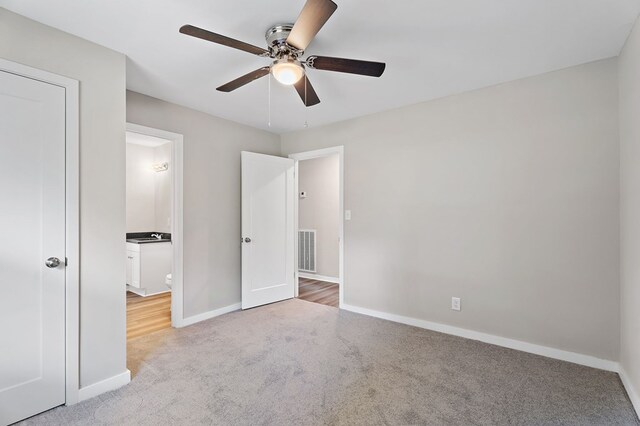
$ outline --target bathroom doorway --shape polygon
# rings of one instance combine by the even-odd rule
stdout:
[[[177,319],[181,317],[182,283],[181,277],[182,263],[182,136],[168,132],[128,123],[126,135],[126,271],[127,341],[174,326],[179,326]]]

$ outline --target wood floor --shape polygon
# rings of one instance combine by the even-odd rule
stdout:
[[[127,292],[127,341],[142,336],[167,328],[171,328],[171,292],[163,293],[155,296],[141,297],[131,292]]]
[[[339,305],[339,288],[338,284],[309,279],[301,278],[299,280],[299,298],[311,302],[332,306],[337,308]]]
[[[154,296],[142,297],[127,291],[127,341],[170,327],[171,327],[171,292]],[[339,306],[339,295],[338,284],[309,279],[299,278],[299,299],[335,307]]]

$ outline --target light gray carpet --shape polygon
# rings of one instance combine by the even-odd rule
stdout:
[[[231,313],[181,330],[166,330],[134,340],[129,347],[129,367],[135,376],[128,386],[71,407],[61,407],[30,419],[25,424],[103,425],[110,424],[162,425],[166,424],[267,425],[421,425],[550,424],[600,425],[639,424],[630,403],[616,374],[342,311],[326,306],[295,299],[247,311]]]

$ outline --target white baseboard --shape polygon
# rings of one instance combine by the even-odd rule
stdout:
[[[615,372],[619,372],[619,366],[618,362],[598,358],[591,356],[544,346],[475,331],[419,319],[377,311],[346,304],[342,304],[340,308],[357,313],[431,330],[443,333],[480,341],[491,344],[547,357],[561,360],[599,369]]]
[[[298,275],[301,278],[311,279],[321,281],[339,284],[339,278],[321,275],[310,273],[299,272]]]
[[[144,289],[140,289],[129,285],[127,283],[126,288],[126,290],[135,294],[142,297],[146,296],[146,292]]]
[[[142,289],[127,285],[126,290],[135,294],[142,297],[147,297],[165,293],[171,292],[171,288],[167,288],[163,290],[152,293],[147,293],[146,289]]]
[[[640,395],[634,387],[624,369],[620,366],[619,375],[624,386],[635,410],[639,418],[640,416]]]
[[[153,296],[166,293],[170,293],[171,291],[171,289],[167,289],[165,290],[160,291],[153,293],[147,293],[142,297],[146,297]]]
[[[131,372],[127,369],[126,371],[118,375],[106,379],[91,385],[79,389],[79,402],[92,398],[106,392],[117,389],[127,384],[131,381]]]
[[[231,312],[241,309],[241,304],[237,303],[232,305],[199,314],[185,318],[173,326],[179,328],[187,326],[209,319]]]

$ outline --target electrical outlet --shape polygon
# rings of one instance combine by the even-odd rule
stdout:
[[[456,311],[460,311],[461,309],[461,299],[457,297],[452,297],[451,302],[451,309]]]
[[[345,220],[351,220],[351,210],[345,210],[344,215]]]

